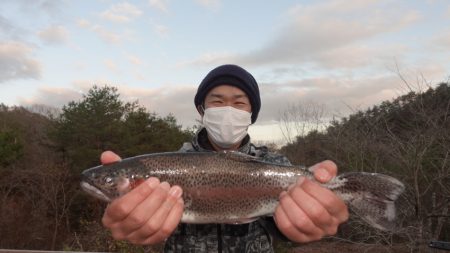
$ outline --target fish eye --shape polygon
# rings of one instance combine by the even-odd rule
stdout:
[[[112,184],[113,183],[113,179],[110,177],[106,177],[105,179],[105,183],[108,184]]]

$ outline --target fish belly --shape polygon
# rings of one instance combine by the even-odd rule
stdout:
[[[242,224],[251,222],[256,220],[260,217],[267,216],[272,216],[278,203],[276,199],[262,201],[252,200],[253,202],[246,205],[234,205],[230,202],[226,202],[212,201],[208,204],[208,208],[196,208],[196,205],[200,204],[204,205],[205,201],[194,200],[190,203],[185,201],[188,205],[184,210],[181,222],[186,223],[202,224],[213,223],[236,224]]]

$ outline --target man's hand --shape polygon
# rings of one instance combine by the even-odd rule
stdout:
[[[180,222],[183,211],[182,189],[178,186],[171,186],[166,182],[161,182],[156,178],[150,178],[125,195],[111,202],[106,209],[102,221],[103,225],[111,230],[113,238],[117,240],[127,240],[134,244],[146,245],[160,243],[170,236]],[[102,165],[116,162],[122,160],[119,156],[110,151],[104,151],[101,156]]]
[[[291,240],[297,242],[304,243],[321,239],[323,236],[335,234],[339,225],[348,219],[348,209],[344,202],[336,195],[331,191],[308,179],[302,177],[298,179],[297,183],[290,186],[287,192],[285,191],[280,194],[280,203],[277,207],[274,215],[274,219],[280,231]],[[335,163],[331,161],[324,161],[313,166],[315,179],[324,184],[337,175],[337,167]]]

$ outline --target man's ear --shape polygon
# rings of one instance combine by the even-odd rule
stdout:
[[[204,113],[203,106],[202,105],[198,105],[197,108],[197,110],[202,117],[203,117]]]

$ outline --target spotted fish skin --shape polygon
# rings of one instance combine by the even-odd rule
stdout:
[[[279,194],[285,190],[301,176],[313,179],[312,173],[300,167],[274,164],[264,162],[255,157],[232,151],[221,151],[223,152],[160,153],[143,155],[125,159],[116,163],[94,167],[83,172],[81,185],[84,190],[94,196],[106,201],[110,201],[130,191],[146,179],[150,177],[156,177],[173,185],[179,185],[183,190],[184,210],[181,222],[190,223],[221,223],[236,224],[250,222],[261,216],[272,215],[278,203]],[[364,173],[346,173],[335,178],[323,186],[333,191],[347,203],[357,214],[371,225],[380,229],[390,229],[391,224],[395,217],[395,208],[394,201],[403,190],[403,184],[396,179],[382,174]]]

